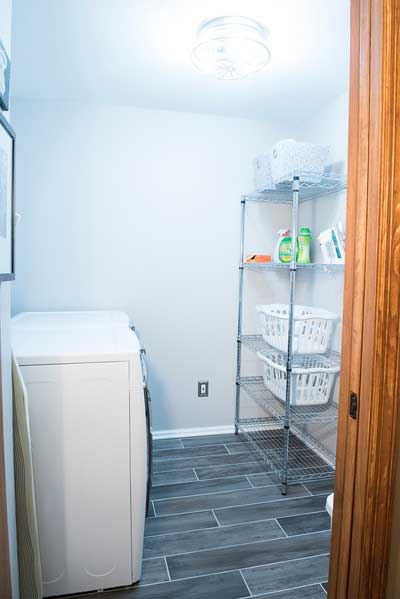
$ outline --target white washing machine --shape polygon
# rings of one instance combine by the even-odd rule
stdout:
[[[40,551],[45,596],[78,593],[129,585],[140,579],[144,529],[148,467],[148,441],[146,427],[146,415],[140,343],[130,327],[128,316],[120,312],[59,312],[55,313],[25,313],[17,315],[12,321],[12,345],[28,391],[29,413]]]

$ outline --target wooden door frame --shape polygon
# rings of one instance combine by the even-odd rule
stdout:
[[[400,42],[400,0],[351,0],[351,45],[347,230],[343,335],[342,376],[340,393],[336,480],[329,583],[329,598],[334,599],[383,599],[386,590],[396,462],[396,440],[400,432],[398,415],[400,358]],[[351,391],[358,395],[358,418],[354,421],[349,415],[349,399]]]

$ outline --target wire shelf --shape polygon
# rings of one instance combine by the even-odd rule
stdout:
[[[250,377],[239,377],[236,382],[248,395],[258,405],[263,409],[267,416],[275,419],[275,422],[283,426],[285,415],[285,403],[275,397],[265,386],[262,376],[252,376]],[[334,401],[330,400],[326,405],[291,406],[290,411],[290,424],[309,422],[310,420],[317,421],[336,421],[338,417],[338,409],[337,405]]]
[[[262,335],[242,335],[239,339],[244,346],[255,353],[259,352],[265,355],[273,349],[275,351],[279,351],[274,348],[264,341]],[[339,352],[329,349],[325,354],[320,354],[329,359],[335,364],[333,365],[340,367],[341,357]],[[293,367],[302,367],[304,356],[300,354],[293,354],[292,361]],[[318,355],[312,356],[318,358]],[[288,354],[282,354],[286,356]]]
[[[253,270],[290,271],[290,263],[287,264],[274,262],[264,263],[250,263],[244,262],[241,266],[245,269]],[[344,264],[335,264],[313,263],[308,264],[296,264],[296,270],[332,272],[333,271],[344,271]]]
[[[303,182],[300,177],[299,203],[337,193],[346,190],[347,184],[347,177],[343,175],[331,176],[323,177],[320,183],[311,183]],[[279,184],[277,188],[273,190],[257,191],[244,195],[242,199],[246,202],[277,203],[291,204],[293,197],[293,182],[289,181],[284,183]]]
[[[289,454],[287,466],[287,482],[298,482],[333,478],[335,474],[335,456],[317,442],[314,447],[308,435],[305,443],[295,432],[290,431],[289,446]],[[267,467],[267,471],[275,475],[278,481],[282,481],[282,475],[284,459],[284,433],[279,424],[268,418],[255,418],[253,419],[240,419],[237,424],[240,432],[244,435],[254,449],[260,456]]]
[[[274,190],[250,193],[242,197],[241,210],[239,290],[237,345],[236,412],[235,425],[246,437],[268,467],[282,483],[284,494],[288,482],[330,478],[334,476],[335,455],[325,445],[332,445],[326,434],[331,438],[334,434],[338,415],[337,405],[331,397],[325,405],[287,405],[283,399],[287,392],[291,398],[299,389],[295,376],[300,377],[300,372],[289,374],[286,368],[280,370],[286,391],[281,400],[266,387],[262,376],[242,377],[241,357],[243,345],[252,351],[269,352],[271,348],[265,343],[260,335],[243,335],[243,301],[244,285],[247,280],[244,270],[267,271],[287,271],[289,276],[289,300],[291,308],[288,333],[288,353],[281,353],[279,357],[284,357],[283,367],[287,362],[292,366],[303,365],[305,356],[293,355],[293,316],[296,282],[295,270],[290,264],[272,263],[246,263],[244,252],[245,246],[246,210],[250,202],[287,204],[291,208],[292,230],[297,231],[299,214],[298,203],[346,191],[346,178],[341,165],[331,165],[320,183],[316,184],[293,180],[280,185]],[[241,395],[243,390],[261,409],[262,418],[240,419]],[[308,271],[341,272],[345,266],[341,264],[330,264],[313,263],[305,265],[296,264],[296,270]],[[330,358],[338,367],[341,357],[335,352],[327,352],[323,358]],[[313,381],[304,373],[308,383]],[[282,385],[274,391],[280,393]]]

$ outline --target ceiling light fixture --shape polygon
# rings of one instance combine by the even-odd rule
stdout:
[[[221,79],[233,80],[242,78],[253,72],[261,70],[268,64],[271,54],[268,42],[268,29],[260,23],[248,17],[235,16],[233,17],[218,17],[202,23],[198,29],[195,43],[192,52],[192,60],[195,67],[202,72],[213,74],[216,78]]]

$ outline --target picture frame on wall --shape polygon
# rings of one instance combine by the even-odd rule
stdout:
[[[0,281],[15,280],[14,263],[14,168],[15,146],[15,134],[12,128],[0,112]]]
[[[11,64],[7,53],[1,40],[0,41],[0,108],[5,111],[9,111],[10,82],[10,70]]]

